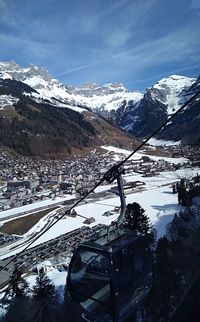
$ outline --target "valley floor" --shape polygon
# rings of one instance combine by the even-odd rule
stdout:
[[[125,190],[127,204],[134,202],[139,203],[145,210],[156,230],[158,238],[164,235],[166,231],[166,226],[174,217],[174,215],[180,211],[181,207],[178,203],[177,194],[172,193],[172,184],[185,177],[189,178],[197,174],[200,168],[189,168],[183,165],[181,169],[174,171],[165,171],[150,177],[144,177],[142,174],[134,172],[129,169],[124,176],[125,183],[138,182],[143,183],[140,187]],[[86,201],[75,208],[77,215],[74,217],[65,216],[57,223],[36,241],[35,241],[31,247],[36,246],[54,239],[66,233],[85,226],[84,222],[85,218],[93,217],[96,221],[88,226],[93,227],[99,224],[104,224],[109,225],[112,221],[116,220],[119,214],[115,208],[120,206],[119,197],[109,191],[114,185],[103,185],[95,190],[96,195],[89,197]],[[60,207],[50,212],[40,220],[26,233],[18,240],[14,243],[0,248],[0,254],[2,260],[23,250],[24,246],[32,240],[36,235],[53,222],[55,221],[55,216],[57,215],[69,206],[60,205]],[[50,260],[50,265],[44,263],[48,272],[49,277],[54,281],[62,296],[64,287],[66,280],[66,271],[59,271],[55,264],[53,268]],[[13,215],[17,215],[24,212],[24,207],[18,207],[19,208],[1,212],[1,218],[9,217],[13,219]],[[109,147],[107,149],[115,152],[115,159],[119,160],[128,154],[129,151]],[[176,164],[188,161],[182,158],[163,158]],[[56,197],[54,201],[45,201],[45,205],[56,204],[58,205],[63,199]],[[26,279],[33,285],[35,280],[35,275],[30,275],[30,271]],[[137,159],[142,154],[138,154],[133,158]],[[37,208],[37,204],[43,204],[41,203],[35,203],[33,208]],[[110,216],[105,216],[105,212],[110,212]],[[65,262],[70,262],[66,255]],[[162,158],[157,157],[151,157],[157,160]],[[69,200],[71,196],[67,196],[65,200]],[[34,210],[31,207],[30,212]]]

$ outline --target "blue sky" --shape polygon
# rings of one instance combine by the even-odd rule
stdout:
[[[163,77],[173,74],[178,74],[197,77],[200,72],[200,0],[33,0],[0,0],[0,61],[13,60],[25,67],[30,63],[47,68],[54,77],[69,85],[77,85],[87,82],[96,82],[102,84],[112,82],[122,82],[130,89],[142,90],[151,85]]]

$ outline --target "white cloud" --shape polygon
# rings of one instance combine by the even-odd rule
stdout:
[[[6,47],[11,53],[16,50],[21,53],[21,55],[25,54],[27,58],[32,56],[32,60],[28,62],[31,63],[33,59],[36,60],[45,62],[45,61],[50,55],[54,55],[56,57],[57,53],[57,49],[55,48],[54,44],[44,43],[31,40],[21,37],[14,37],[16,36],[1,34],[0,32],[0,46],[3,47],[6,43]]]
[[[136,70],[142,67],[155,65],[160,63],[181,61],[184,59],[189,59],[194,61],[198,59],[199,55],[197,57],[196,48],[198,44],[198,31],[193,29],[191,35],[191,30],[185,29],[170,34],[166,36],[144,42],[134,47],[116,54],[103,58],[99,60],[70,69],[60,74],[66,74],[89,68],[93,66],[112,61],[117,62],[118,67],[125,65],[132,64],[131,67]]]
[[[195,9],[200,9],[200,0],[191,0],[191,7]]]

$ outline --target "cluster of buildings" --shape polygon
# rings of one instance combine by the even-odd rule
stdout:
[[[200,166],[200,147],[198,146],[191,146],[187,145],[185,146],[173,146],[169,148],[171,150],[173,158],[174,157],[185,157],[185,156],[190,160],[190,164],[193,166]]]
[[[110,165],[112,161],[110,158],[103,158],[97,153],[92,152],[84,155],[65,160],[36,160],[25,157],[18,158],[14,157],[8,157],[3,151],[0,155],[0,210],[4,210],[15,207],[32,203],[39,200],[43,200],[47,198],[53,199],[57,196],[62,196],[65,194],[74,194],[81,195],[86,193],[100,178],[102,174]]]
[[[4,151],[0,153],[0,211],[15,207],[32,203],[36,201],[50,198],[53,199],[57,196],[63,196],[66,194],[71,194],[79,196],[87,193],[99,180],[105,172],[108,169],[114,164],[114,152],[108,152],[102,156],[102,154],[96,151],[89,152],[88,154],[81,155],[64,160],[49,160],[45,159],[39,160],[26,157],[22,157],[18,158],[13,156],[8,156]],[[180,168],[182,164],[173,164],[168,162],[163,159],[156,161],[151,159],[151,157],[145,155],[135,160],[131,160],[127,161],[125,166],[126,172],[134,172],[147,176],[154,176],[158,174],[162,171],[173,171]]]
[[[149,156],[142,156],[140,159],[132,161],[132,160],[126,162],[126,174],[129,170],[129,172],[135,172],[140,174],[144,177],[149,177],[157,175],[161,172],[170,171],[174,171],[181,168],[183,164],[179,163],[177,164],[171,163],[163,159],[160,159],[156,161],[154,160]]]
[[[48,262],[49,269],[67,270],[68,266],[68,263],[75,248],[80,242],[92,240],[91,239],[105,226],[100,224],[91,228],[87,226],[82,227],[57,237],[25,251],[19,256],[13,259],[12,264],[4,269],[5,273],[12,272],[14,266],[18,267],[24,272],[36,271],[39,264],[44,262]],[[0,267],[4,265],[4,264],[13,257],[0,261]],[[6,282],[6,277],[4,281],[0,279],[0,285]]]
[[[20,240],[20,237],[16,235],[12,235],[1,233],[0,234],[0,247],[2,247],[9,244],[10,243],[12,243],[18,240],[19,238]]]

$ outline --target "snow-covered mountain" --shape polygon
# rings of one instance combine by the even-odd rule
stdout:
[[[25,92],[24,94],[30,96],[36,100],[37,102],[46,101],[56,106],[65,106],[69,108],[72,108],[81,112],[80,108],[76,108],[76,103],[73,99],[73,97],[68,91],[66,87],[57,80],[51,77],[47,69],[35,66],[31,64],[27,67],[23,68],[14,61],[7,62],[0,62],[0,78],[5,79],[11,79],[15,80],[20,81],[28,85],[36,91],[36,92],[30,94]]]
[[[95,111],[99,111],[104,110],[108,112],[118,109],[122,104],[124,100],[137,102],[143,98],[143,94],[139,92],[131,92],[126,89],[123,84],[113,83],[100,86],[94,83],[85,84],[79,87],[65,86],[57,80],[51,77],[47,69],[38,67],[31,64],[28,67],[24,68],[13,61],[8,62],[0,62],[0,78],[5,79],[12,79],[20,81],[28,85],[37,91],[31,95],[36,101],[40,102],[45,100],[54,105],[61,107],[61,106],[71,108],[79,112],[83,111],[83,109],[88,108]]]
[[[122,83],[112,83],[101,86],[95,83],[88,83],[78,87],[66,85],[51,77],[47,69],[38,67],[31,64],[24,68],[13,61],[0,63],[0,78],[3,83],[4,80],[4,92],[0,92],[3,95],[0,99],[0,108],[16,104],[23,94],[38,103],[49,104],[58,107],[66,107],[78,112],[91,111],[101,115],[121,128],[125,131],[137,136],[143,137],[148,135],[152,132],[159,126],[187,100],[198,90],[199,79],[186,77],[177,75],[173,75],[162,79],[142,93],[135,91],[129,91]],[[13,93],[13,85],[10,81],[16,81],[21,82],[20,89],[20,95],[15,89]],[[5,93],[5,81],[7,81],[8,90]],[[8,89],[12,87],[12,92]],[[180,138],[181,129],[178,137]]]
[[[200,95],[198,95],[195,100],[186,107],[184,111],[179,114],[179,116],[174,118],[173,122],[169,123],[159,134],[158,138],[172,140],[177,141],[181,140],[182,144],[200,144],[200,130],[199,132],[200,126]],[[179,97],[182,102],[195,94],[200,92],[200,75],[195,82],[192,82],[192,85],[185,89]]]
[[[122,105],[124,101],[134,101],[135,104],[143,98],[143,94],[137,91],[132,92],[126,89],[124,85],[120,83],[116,83],[104,84],[103,86],[99,86],[95,83],[89,83],[83,85],[79,87],[72,88],[71,91],[72,95],[75,95],[76,99],[83,105],[85,105],[97,112],[106,113],[110,112],[115,111]]]
[[[143,137],[148,135],[161,125],[170,115],[177,111],[178,108],[193,95],[197,92],[198,88],[195,84],[199,83],[199,79],[191,78],[182,76],[174,75],[170,76],[170,77],[162,79],[150,88],[146,90],[142,99],[136,104],[130,103],[122,105],[116,112],[116,119],[118,120],[118,124],[125,130],[137,136]]]
[[[77,151],[86,148],[86,149],[108,144],[124,147],[129,147],[134,142],[134,138],[130,139],[125,133],[110,124],[93,112],[89,110],[80,103],[79,96],[69,91],[66,86],[51,78],[47,70],[31,65],[26,68],[22,68],[14,62],[8,62],[4,63],[0,63],[0,145],[12,149],[21,154],[32,155],[47,155],[70,154],[74,149]],[[139,140],[135,140],[135,145],[138,141]]]
[[[189,88],[194,84],[196,80],[195,78],[191,78],[178,75],[171,75],[170,77],[166,78],[164,78],[159,81],[154,85],[152,87],[150,90],[151,94],[151,97],[158,100],[167,107],[167,114],[169,115],[174,113],[189,97],[189,93],[187,93],[188,89]]]

